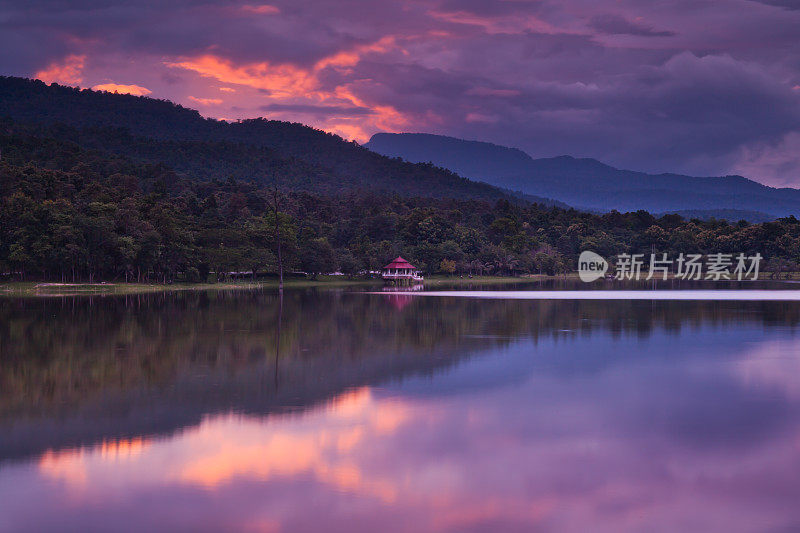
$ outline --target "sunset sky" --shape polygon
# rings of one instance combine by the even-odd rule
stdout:
[[[276,1],[267,3],[138,0],[0,1],[0,74],[35,77],[45,81],[167,98],[212,117],[230,119],[262,116],[306,123],[364,143],[375,132],[430,132],[518,147],[536,157],[566,154],[596,158],[620,167],[649,171],[674,171],[701,175],[739,173],[769,184],[800,186],[800,0],[687,0],[665,1],[518,0],[366,1],[354,0]]]

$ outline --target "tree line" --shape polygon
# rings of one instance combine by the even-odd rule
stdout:
[[[279,175],[273,185],[232,179],[196,181],[182,177],[161,164],[138,163],[77,150],[71,157],[68,170],[48,168],[49,164],[0,159],[0,272],[14,279],[80,281],[194,282],[277,272],[278,233],[285,269],[310,275],[338,271],[350,275],[377,270],[400,254],[427,273],[495,275],[556,274],[575,269],[578,254],[587,248],[607,257],[622,253],[762,253],[772,270],[793,271],[800,256],[800,222],[793,217],[765,223],[686,220],[676,215],[654,216],[646,212],[596,214],[501,199],[497,201],[408,197],[356,190],[327,194],[281,189]]]

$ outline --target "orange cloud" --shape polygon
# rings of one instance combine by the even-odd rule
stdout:
[[[185,58],[165,63],[169,67],[186,69],[226,84],[235,84],[257,89],[268,94],[272,102],[289,104],[308,103],[316,105],[349,105],[370,109],[372,113],[355,117],[339,117],[320,118],[314,125],[347,138],[363,142],[369,139],[370,133],[378,130],[393,132],[399,131],[409,122],[400,112],[391,106],[372,104],[357,96],[352,84],[344,83],[331,89],[323,87],[319,77],[325,69],[333,69],[347,73],[367,54],[385,52],[397,46],[396,37],[386,36],[377,41],[356,46],[350,49],[337,52],[321,59],[310,67],[303,67],[292,64],[276,64],[268,61],[238,65],[227,59],[211,54]],[[359,84],[370,80],[359,80]],[[231,88],[219,89],[227,91]]]
[[[385,52],[396,45],[396,38],[393,36],[386,36],[375,42],[357,46],[351,50],[341,51],[320,60],[314,66],[314,70],[318,71],[328,67],[350,67],[354,66],[360,61],[362,56],[368,53]]]
[[[136,85],[126,85],[111,83],[101,84],[93,86],[92,89],[98,91],[103,91],[122,94],[129,94],[139,96],[145,96],[151,94],[152,91],[144,87]]]
[[[34,77],[39,79],[47,83],[52,83],[54,82],[67,85],[79,85],[82,81],[82,72],[86,56],[73,54],[65,57],[63,61],[51,63],[48,67],[35,73]]]
[[[202,76],[216,79],[222,82],[248,86],[266,91],[271,95],[286,98],[298,95],[309,95],[315,89],[316,81],[309,72],[292,65],[274,65],[268,62],[255,63],[243,66],[235,66],[231,61],[209,54],[193,58],[189,58],[176,62],[168,62],[166,66],[182,68],[196,72]]]
[[[203,98],[199,97],[189,96],[188,98],[193,101],[202,105],[217,105],[222,104],[223,100],[215,98]]]
[[[240,8],[243,12],[263,15],[272,15],[280,13],[280,9],[276,6],[263,4],[265,5],[244,5]]]
[[[345,86],[340,86],[335,89],[334,94],[338,99],[349,102],[354,106],[372,109],[372,114],[369,120],[358,124],[335,123],[331,125],[331,130],[347,138],[354,139],[360,142],[368,140],[370,136],[366,128],[388,132],[394,132],[401,131],[409,123],[408,119],[392,106],[384,105],[370,104],[356,95],[351,87]]]
[[[220,87],[219,90],[223,92],[227,92],[232,93],[237,91],[233,88],[229,87]]]

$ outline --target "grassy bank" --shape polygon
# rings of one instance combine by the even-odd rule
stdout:
[[[463,277],[455,276],[425,276],[424,286],[428,287],[447,286],[456,285],[460,286],[467,285],[479,286],[486,285],[514,285],[539,282],[543,280],[552,279],[563,279],[563,275],[558,277],[533,275],[534,276],[516,277],[486,276]]]
[[[124,295],[174,291],[216,291],[233,290],[276,289],[278,285],[277,279],[253,282],[241,280],[228,282],[187,284],[189,283],[161,284],[118,283],[75,283],[19,282],[0,283],[0,296],[15,297],[90,295]],[[464,277],[431,276],[425,279],[424,286],[429,287],[498,285],[530,283],[547,279],[547,276],[519,277],[477,276],[472,278]],[[317,280],[305,279],[289,279],[284,282],[285,288],[346,287],[359,287],[381,286],[383,281],[372,279],[347,279],[340,276],[320,276]]]
[[[118,283],[78,283],[16,282],[0,283],[0,296],[55,296],[78,295],[119,295],[179,291],[213,291],[236,290],[269,289],[278,287],[278,280],[270,280],[253,282],[241,280],[237,281],[214,283],[184,283],[162,284]],[[284,281],[284,287],[289,288],[334,287],[379,284],[377,280],[349,280],[338,277],[331,277],[321,276],[318,280],[300,279],[292,279]]]

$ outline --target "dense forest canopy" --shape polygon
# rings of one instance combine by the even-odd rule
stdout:
[[[800,222],[793,217],[761,224],[690,220],[674,215],[656,217],[646,212],[594,214],[555,205],[536,203],[491,186],[475,183],[430,165],[415,165],[381,156],[331,135],[296,124],[255,121],[232,124],[211,121],[169,102],[66,88],[13,78],[0,78],[0,114],[15,116],[0,119],[0,273],[28,279],[83,280],[199,281],[236,272],[276,272],[276,207],[286,268],[313,274],[339,270],[347,274],[378,269],[399,254],[427,272],[488,274],[557,273],[574,269],[579,252],[589,248],[607,257],[622,253],[761,253],[776,269],[793,269],[800,256]]]

